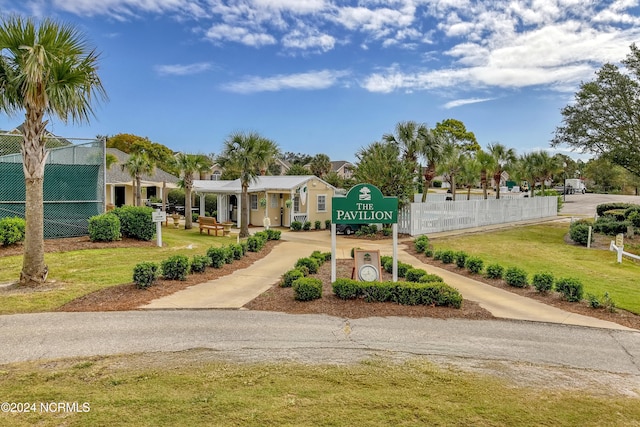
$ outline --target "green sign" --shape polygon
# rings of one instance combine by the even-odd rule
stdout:
[[[350,189],[345,197],[332,197],[332,222],[336,224],[362,224],[375,223],[392,224],[397,223],[398,207],[398,197],[385,197],[376,186],[369,184],[358,184]]]

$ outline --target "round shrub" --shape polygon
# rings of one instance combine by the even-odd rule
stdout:
[[[294,291],[294,296],[295,300],[302,301],[309,301],[321,298],[322,296],[322,282],[320,279],[308,277],[304,277],[298,279],[294,281],[292,286]]]
[[[465,266],[468,271],[473,274],[480,274],[482,271],[484,266],[484,262],[481,258],[472,256],[467,258],[465,262]]]
[[[413,268],[412,265],[406,263],[398,262],[397,265],[397,273],[398,277],[400,277],[405,278],[406,274],[409,269]]]
[[[407,282],[418,282],[421,277],[427,274],[427,272],[423,269],[411,268],[406,271],[406,272],[405,276],[404,276]]]
[[[302,229],[305,231],[309,231],[311,228],[311,222],[309,221],[305,221],[305,223],[303,225]]]
[[[441,261],[442,259],[442,255],[444,251],[442,250],[435,250],[433,253],[433,259],[437,261]]]
[[[293,269],[288,271],[283,275],[282,280],[280,284],[281,287],[290,287],[292,286],[294,281],[300,278],[305,277],[305,274],[299,269]]]
[[[458,251],[454,253],[454,259],[457,267],[459,268],[463,268],[465,267],[465,263],[468,256],[467,252],[462,251]]]
[[[264,246],[266,242],[261,236],[254,235],[247,238],[247,247],[248,251],[253,252],[259,252]]]
[[[425,256],[428,257],[432,257],[434,256],[434,252],[433,249],[429,248],[424,251]]]
[[[523,288],[528,286],[528,277],[526,272],[522,269],[518,267],[510,267],[505,271],[504,275],[504,279],[506,283],[510,286],[516,287]]]
[[[152,220],[152,215],[153,209],[149,207],[121,206],[109,212],[118,216],[121,226],[121,232],[123,236],[133,238],[139,240],[143,240],[148,241],[152,239],[155,234],[156,227]]]
[[[615,235],[621,233],[626,233],[628,225],[631,225],[631,222],[626,220],[624,221],[619,221],[614,218],[610,216],[603,216],[598,218],[593,225],[593,231],[599,233],[607,235]]]
[[[442,263],[446,264],[450,264],[454,262],[455,258],[455,252],[452,250],[444,250],[445,251],[442,251],[441,257],[440,259]]]
[[[19,242],[24,241],[25,235],[25,220],[21,218],[17,217],[8,217],[0,219],[0,243],[4,246],[8,246]]]
[[[421,235],[414,240],[414,246],[417,252],[422,253],[426,252],[425,251],[429,246],[429,240],[427,236],[425,235]]]
[[[582,300],[583,296],[583,286],[581,282],[577,279],[573,278],[560,278],[555,283],[555,287],[558,292],[562,294],[565,299],[570,302],[578,302]]]
[[[293,221],[291,224],[291,229],[294,231],[299,231],[301,230],[303,226],[301,222],[299,221]]]
[[[268,239],[269,240],[280,240],[282,231],[274,229],[269,229],[267,230],[266,231]]]
[[[501,279],[503,278],[504,268],[502,265],[498,264],[491,264],[487,266],[486,271],[486,277],[490,279]]]
[[[537,291],[544,293],[551,291],[553,287],[554,279],[553,274],[549,273],[535,273],[532,279],[532,284]]]
[[[210,263],[210,259],[205,255],[194,255],[191,261],[190,265],[191,269],[191,273],[201,273],[205,272],[206,268]]]
[[[590,222],[583,220],[579,220],[574,222],[570,225],[569,233],[570,237],[574,242],[579,244],[583,246],[587,246],[589,237],[589,232]],[[590,240],[593,242],[593,232]]]
[[[601,204],[596,207],[596,211],[598,216],[602,216],[607,211],[618,209],[623,209],[625,210],[635,205],[627,203],[621,202],[613,202],[611,203],[607,203]]]
[[[241,260],[244,255],[243,247],[238,243],[234,244],[230,244],[230,248],[233,253],[233,258],[236,260]]]
[[[339,298],[345,300],[350,299],[354,299],[360,296],[361,293],[360,288],[360,283],[356,280],[345,278],[338,278],[332,285],[333,293]]]
[[[174,255],[161,262],[162,272],[163,278],[170,280],[179,280],[183,281],[187,278],[190,267],[190,263],[188,257],[184,255]]]
[[[640,212],[636,211],[634,211],[629,214],[628,219],[628,220],[636,229],[640,229]]]
[[[440,282],[444,282],[443,278],[435,274],[426,274],[422,276],[421,276],[418,281],[420,283],[427,283]]]
[[[308,257],[306,258],[302,258],[298,259],[295,265],[295,267],[299,267],[303,266],[308,268],[309,274],[316,274],[318,270],[319,266],[317,260],[313,258]]]
[[[157,279],[159,275],[159,268],[158,264],[151,262],[143,262],[136,265],[133,270],[133,280],[138,288],[143,289],[148,287],[154,284]]]
[[[216,268],[221,268],[226,262],[226,252],[224,248],[220,247],[210,247],[207,251],[207,256],[210,260],[210,266]]]
[[[108,213],[90,217],[88,221],[88,229],[90,240],[93,242],[99,241],[104,242],[110,242],[120,240],[122,236],[120,229],[122,228],[118,216]]]
[[[321,228],[321,224],[322,224],[320,220],[316,220],[314,223],[314,229],[316,230],[320,230]]]

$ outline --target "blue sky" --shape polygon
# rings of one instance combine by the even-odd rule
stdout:
[[[145,136],[176,151],[219,153],[226,137],[234,131],[255,131],[279,144],[281,151],[328,154],[332,160],[356,161],[355,152],[393,131],[397,122],[412,120],[432,126],[448,117],[460,120],[476,135],[482,148],[497,141],[521,153],[548,148],[555,127],[561,124],[560,109],[571,101],[581,81],[589,81],[604,62],[618,62],[628,54],[630,44],[640,41],[640,8],[638,0],[351,0],[21,0],[0,0],[0,11],[38,17],[50,17],[77,25],[101,54],[100,75],[110,100],[96,107],[96,116],[89,124],[66,125],[53,118],[49,128],[55,134],[68,137],[93,137],[98,134],[130,133]],[[0,116],[0,129],[11,129],[22,122],[22,117]]]

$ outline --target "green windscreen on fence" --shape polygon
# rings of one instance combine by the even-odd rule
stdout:
[[[44,235],[46,239],[88,235],[88,218],[104,212],[104,145],[102,141],[93,141],[88,143],[75,145],[71,144],[51,150],[46,163],[43,188],[44,194]],[[0,218],[17,216],[24,218],[25,202],[25,182],[21,154],[15,153],[0,157]],[[0,148],[3,141],[14,141],[16,135],[0,135]]]

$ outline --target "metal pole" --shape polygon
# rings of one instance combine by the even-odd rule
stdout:
[[[336,271],[337,267],[336,258],[336,224],[332,222],[331,227],[331,283],[334,283],[336,280]]]

